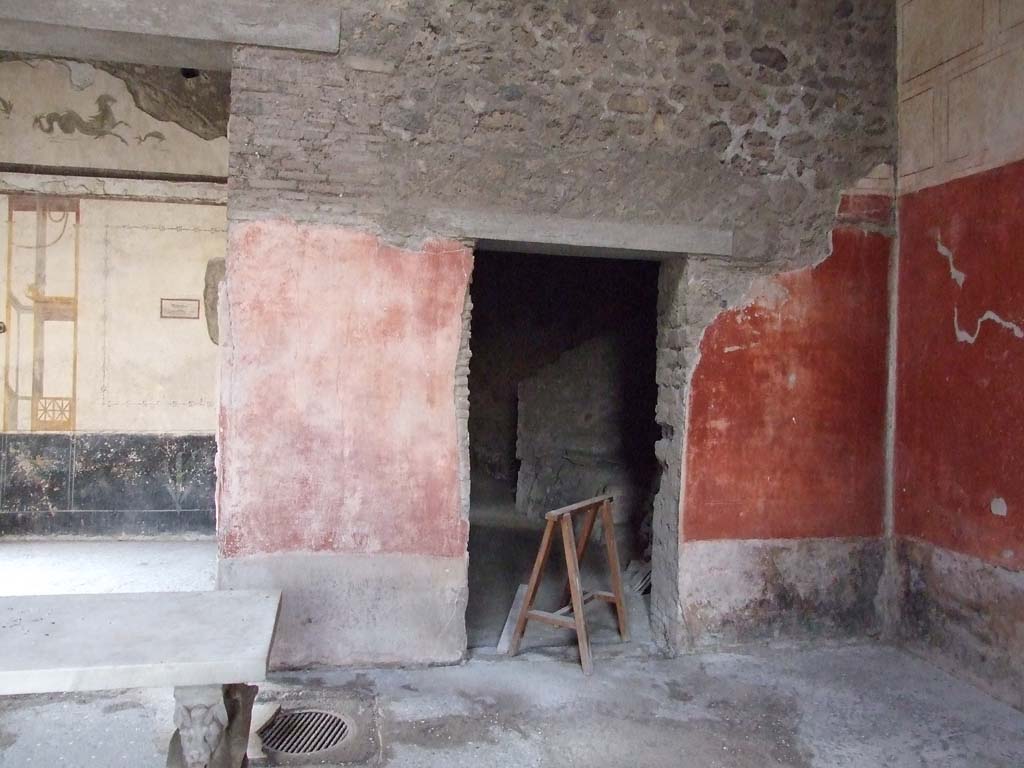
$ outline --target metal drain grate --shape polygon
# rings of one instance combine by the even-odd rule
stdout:
[[[332,713],[320,710],[297,710],[280,713],[260,729],[259,734],[265,751],[269,753],[279,753],[285,755],[313,755],[333,748],[340,744],[349,734],[349,724],[342,718]]]

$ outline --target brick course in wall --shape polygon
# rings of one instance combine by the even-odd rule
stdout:
[[[736,256],[746,261],[813,261],[825,240],[839,190],[894,156],[894,22],[892,4],[883,0],[803,0],[783,6],[751,0],[711,0],[658,4],[643,1],[524,3],[489,0],[471,3],[429,2],[407,5],[401,12],[351,0],[343,4],[342,54],[329,56],[239,47],[232,82],[230,211],[233,218],[284,217],[372,228],[397,241],[427,235],[426,214],[441,208],[469,208],[631,222],[703,224],[736,231]]]

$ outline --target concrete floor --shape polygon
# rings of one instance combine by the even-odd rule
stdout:
[[[281,701],[286,706],[326,706],[355,719],[350,756],[364,765],[414,767],[543,766],[717,768],[932,768],[1018,768],[1024,764],[1024,715],[900,651],[873,645],[834,647],[760,649],[745,653],[717,653],[672,660],[621,658],[609,650],[599,651],[596,673],[587,680],[570,661],[534,656],[505,660],[473,660],[460,667],[311,674],[282,677],[263,687],[261,701]],[[158,768],[171,730],[171,691],[137,690],[102,694],[0,698],[0,767],[63,766],[112,768]]]
[[[527,519],[516,513],[513,490],[483,475],[474,475],[470,511],[468,582],[469,591],[466,619],[468,644],[470,648],[492,648],[497,645],[518,587],[528,581],[542,536],[545,521]],[[549,610],[561,607],[566,581],[566,572],[561,540],[556,536],[538,593],[536,606]],[[604,547],[595,536],[581,566],[584,589],[610,589]],[[614,611],[606,603],[588,606],[588,625],[593,643],[619,643]],[[521,647],[528,648],[575,644],[574,633],[533,623],[529,627]],[[638,643],[650,642],[651,636],[644,599],[630,594],[632,612],[643,615],[632,616],[633,636]],[[618,533],[620,559],[624,568],[632,555],[632,548],[626,544],[633,537],[621,529]]]
[[[1024,765],[1024,715],[901,651],[873,644],[752,649],[741,653],[704,654],[669,660],[652,657],[645,645],[596,645],[596,673],[583,679],[572,648],[536,648],[512,660],[479,652],[464,666],[413,670],[380,670],[279,676],[262,688],[260,701],[329,708],[352,718],[355,734],[350,738],[348,759],[360,764],[406,766],[614,766],[764,768],[775,766],[846,768],[1019,768]],[[149,689],[88,694],[0,697],[0,768],[67,765],[112,768],[159,768],[172,730],[171,690]],[[213,588],[215,568],[214,542],[49,542],[0,542],[0,594]]]
[[[468,578],[469,594],[466,612],[467,637],[469,648],[494,648],[497,644],[519,585],[527,583],[542,536],[542,528],[518,523],[502,524],[490,519],[487,524],[471,523],[468,548],[469,554]],[[566,581],[566,572],[561,542],[559,538],[554,545],[538,591],[537,606],[549,610],[561,607]],[[617,622],[612,605],[592,602],[587,608],[588,629],[594,644],[620,643]],[[581,570],[584,589],[610,589],[603,545],[595,538],[582,564]],[[531,622],[522,643],[523,648],[576,645],[575,633]],[[652,640],[645,598],[628,592],[632,632],[634,642],[650,644]]]

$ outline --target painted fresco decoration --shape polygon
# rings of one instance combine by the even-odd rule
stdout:
[[[124,82],[115,76],[84,63],[34,59],[0,62],[0,148],[0,163],[49,167],[71,167],[89,169],[177,174],[226,178],[228,149],[226,136],[207,140],[174,123],[159,120],[139,108]],[[17,109],[9,94],[18,94]]]
[[[110,136],[116,138],[126,145],[129,143],[115,130],[118,126],[130,127],[128,123],[115,117],[112,105],[118,100],[108,94],[102,94],[96,100],[97,112],[88,119],[82,118],[75,110],[69,109],[63,111],[36,115],[33,121],[33,127],[47,134],[53,134],[56,126],[63,133],[68,135],[78,133],[95,138]]]

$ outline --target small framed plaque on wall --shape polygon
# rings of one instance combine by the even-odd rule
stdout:
[[[199,319],[200,315],[200,301],[196,299],[166,298],[161,298],[160,303],[160,317],[163,319]]]

